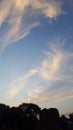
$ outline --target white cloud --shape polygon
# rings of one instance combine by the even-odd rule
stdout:
[[[3,0],[1,1],[0,2],[0,30],[1,34],[0,32],[0,40],[1,38],[0,42],[1,48],[5,48],[8,44],[13,43],[23,38],[29,34],[32,28],[33,28],[39,25],[40,24],[36,20],[34,16],[36,15],[36,17],[40,15],[43,15],[48,18],[55,18],[59,15],[63,13],[62,8],[61,10],[62,4],[63,3],[59,0],[52,0],[54,1],[48,0],[49,1],[45,0],[46,1],[42,0],[14,0],[10,1],[12,0]],[[32,19],[32,21],[29,20]],[[4,26],[4,28],[1,27]]]
[[[73,86],[73,53],[70,49],[70,52],[68,48],[68,50],[64,50],[64,47],[66,47],[66,43],[55,40],[57,41],[53,43],[49,43],[49,51],[46,52],[46,54],[45,58],[40,65],[40,67],[38,67],[38,76],[40,76],[42,80],[46,82],[44,82],[44,87],[38,87],[31,89],[33,90],[28,90],[27,95],[28,93],[28,101],[31,102],[42,104],[42,103],[49,102],[51,103],[51,101],[53,102],[57,102],[62,101],[66,99],[73,98],[73,88],[72,90]],[[42,83],[41,86],[43,85]]]
[[[45,0],[46,1],[42,0],[33,0],[35,1],[30,0],[32,1],[31,4],[33,8],[37,10],[37,9],[41,11],[40,12],[46,16],[46,17],[51,18],[55,18],[62,13],[64,12],[61,10],[61,4],[62,4],[60,0],[52,0],[54,1],[48,0],[49,1]]]
[[[52,55],[49,57],[48,55],[47,60],[44,60],[41,65],[40,70],[40,76],[46,80],[54,80],[58,79],[57,74],[58,70],[59,72],[61,62],[62,54],[58,53],[53,55]]]
[[[60,47],[60,43],[50,43],[49,46],[49,50],[50,51],[46,52],[46,57],[44,61],[43,59],[43,63],[42,61],[40,68],[39,69],[39,75],[45,80],[49,80],[49,81],[53,80],[51,81],[56,80],[60,79],[59,78],[58,72],[60,71],[63,57],[63,53],[61,51],[59,45]]]
[[[72,87],[73,81],[73,52],[62,49],[67,45],[62,42],[55,40],[57,41],[53,43],[49,43],[49,49],[46,53],[45,59],[43,59],[42,63],[40,65],[37,69],[32,69],[29,71],[23,76],[16,80],[12,83],[8,92],[8,97],[11,98],[15,97],[21,90],[25,88],[27,93],[27,97],[28,97],[27,101],[30,102],[38,103],[51,102],[51,101],[56,102],[71,98],[73,98],[73,91]],[[40,83],[40,87],[37,87],[35,82],[33,82],[34,88],[26,88],[25,87],[27,83],[28,83],[30,78],[35,75],[36,73],[37,75],[37,76],[36,81]],[[43,85],[41,81],[40,78],[43,80],[44,84]],[[69,83],[70,87],[69,89],[68,85]],[[38,81],[37,80],[38,78],[40,80]],[[45,87],[41,87],[42,85]],[[56,88],[57,87],[59,88]]]
[[[10,87],[7,93],[8,98],[12,98],[16,96],[21,90],[25,88],[26,85],[29,80],[29,78],[30,78],[37,73],[37,70],[33,69],[31,69],[31,70],[27,72],[28,73],[18,79],[14,81],[13,82]]]
[[[39,23],[38,22],[33,24],[31,24],[27,27],[25,27],[23,31],[20,31],[19,28],[19,22],[16,23],[16,24],[12,26],[10,30],[6,33],[3,46],[3,49],[9,44],[13,43],[25,37],[29,34],[31,29],[39,25]]]
[[[46,101],[47,99],[47,95],[44,95],[47,93],[45,93],[43,88],[38,87],[32,90],[29,90],[27,91],[28,97],[27,101],[30,102],[37,103],[41,103]]]
[[[51,43],[53,42],[49,43],[49,50],[50,51],[46,52],[46,56],[44,60],[42,62],[39,68],[39,74],[42,79],[43,77],[43,80],[46,80],[50,82],[55,81],[62,81],[69,82],[73,82],[73,70],[72,68],[73,64],[72,59],[73,61],[73,52],[71,51],[66,51],[63,49],[64,45],[64,42],[62,42],[58,40],[57,42],[57,39],[55,43],[55,40],[54,43]]]
[[[0,26],[3,24],[10,13],[11,8],[12,4],[12,2],[10,2],[10,0],[9,1],[8,3],[7,0],[4,1],[4,0],[0,2]],[[5,7],[5,8],[4,9],[4,7]]]
[[[52,101],[52,103],[57,102],[55,103],[63,101],[67,99],[73,98],[73,89],[70,90],[65,88],[65,90],[61,89],[63,90],[57,90],[59,91],[55,90],[54,91],[53,93],[53,89],[46,89],[45,87],[45,89],[38,87],[40,88],[38,88],[31,90],[28,91],[28,100],[26,101],[40,104],[48,103],[47,102],[51,103]]]

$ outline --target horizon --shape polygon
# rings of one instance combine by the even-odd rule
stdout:
[[[14,108],[20,107],[18,106],[23,104],[23,103],[28,104],[33,104],[34,106],[34,104],[40,107],[42,111],[43,110],[45,109],[48,110],[52,108],[57,109],[59,113],[59,115],[60,117],[64,115],[66,118],[69,118],[69,114],[73,114],[73,111],[63,113],[60,111],[59,110],[57,107],[52,107],[50,106],[49,108],[47,107],[48,108],[44,107],[41,108],[40,105],[33,103],[29,102],[31,103],[24,102],[19,104],[14,106],[15,105],[11,106],[9,105],[4,103],[0,103],[0,105],[5,105],[9,107],[10,108],[16,107]]]
[[[0,102],[1,102],[10,106],[16,106],[24,102],[33,103],[37,104],[42,108],[48,108],[52,107],[53,108],[57,108],[60,112],[61,113],[68,113],[73,112],[73,57],[73,1],[71,0],[26,0],[28,1],[22,0],[1,0],[0,3]]]

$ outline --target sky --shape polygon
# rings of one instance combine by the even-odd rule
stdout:
[[[64,113],[73,112],[73,0],[19,0],[0,0],[0,103],[4,103],[11,106],[16,106],[24,102],[28,102],[29,103],[31,102],[37,104],[42,108],[47,108],[54,107],[59,109],[60,113]]]

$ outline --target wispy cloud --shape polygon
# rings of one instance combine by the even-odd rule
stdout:
[[[73,98],[73,89],[70,90],[65,88],[65,90],[61,89],[63,90],[57,90],[59,91],[55,90],[53,92],[53,89],[47,89],[39,88],[38,86],[38,88],[31,90],[28,91],[28,102],[32,102],[35,103],[35,102],[39,104],[47,103],[47,102],[51,103],[52,101],[52,103],[57,102],[55,103],[68,99]]]
[[[73,78],[73,70],[72,68],[73,64],[72,59],[73,61],[73,53],[70,49],[70,51],[68,50],[67,52],[64,48],[64,42],[65,44],[66,45],[65,41],[63,42],[58,39],[59,40],[57,40],[53,42],[49,43],[49,50],[50,51],[46,52],[46,58],[43,60],[39,69],[39,74],[43,79],[48,81],[52,81],[56,80],[57,81],[59,80],[69,82],[73,82],[72,80]]]
[[[27,91],[28,95],[28,102],[31,102],[36,103],[34,102],[38,103],[41,103],[46,101],[47,100],[47,96],[45,92],[45,89],[38,87],[32,90],[29,90]]]
[[[46,17],[51,18],[55,18],[62,13],[63,13],[62,8],[61,10],[62,2],[59,0],[53,0],[55,1],[47,0],[49,1],[45,0],[46,1],[42,0],[36,0],[38,1],[35,0],[31,2],[32,7],[36,10],[38,9],[40,12],[41,13],[45,15]]]
[[[58,16],[63,13],[62,8],[62,2],[59,0],[52,0],[54,1],[48,0],[49,1],[45,0],[46,1],[42,0],[26,0],[28,1],[24,0],[3,0],[1,1],[0,2],[0,43],[1,49],[4,49],[7,45],[15,42],[23,38],[29,34],[32,28],[33,28],[39,25],[38,18],[38,16],[42,15],[50,19],[52,18],[56,18]],[[37,19],[36,21],[35,17],[36,15]],[[30,19],[31,17],[32,21]]]
[[[58,79],[58,72],[60,69],[61,62],[62,56],[62,55],[58,50],[56,53],[56,50],[50,50],[52,51],[48,53],[47,57],[41,64],[40,70],[39,73],[42,78],[46,80],[54,80]]]
[[[51,42],[49,44],[48,51],[44,53],[46,53],[45,57],[38,67],[37,69],[33,69],[29,71],[23,76],[16,80],[12,83],[10,88],[8,92],[9,96],[7,97],[11,98],[16,96],[21,90],[25,88],[26,89],[27,93],[28,101],[29,102],[43,103],[46,102],[50,101],[56,102],[71,98],[73,98],[73,91],[72,87],[73,81],[73,52],[70,50],[65,50],[66,44],[60,40],[55,40],[57,41]],[[40,87],[36,86],[35,82],[33,82],[33,84],[35,87],[29,89],[28,87],[26,88],[25,87],[26,85],[26,83],[28,83],[30,78],[35,75],[35,73],[38,78],[35,79],[39,79],[39,81]],[[42,80],[44,84],[42,84]],[[40,80],[40,78],[43,79],[41,80]],[[70,89],[69,87],[70,85]]]
[[[37,73],[37,70],[33,69],[32,69],[27,72],[28,73],[18,79],[14,81],[13,82],[10,87],[7,93],[8,97],[8,98],[12,98],[16,96],[23,88],[25,88],[26,85],[29,80],[29,78],[30,78]]]
[[[41,103],[48,102],[49,100],[49,102],[53,101],[51,102],[56,102],[71,98],[73,98],[73,91],[72,86],[73,82],[72,78],[73,80],[73,53],[72,51],[68,49],[69,50],[65,50],[64,46],[65,47],[66,47],[66,43],[64,44],[65,43],[59,40],[57,41],[57,40],[53,42],[55,43],[49,43],[49,51],[46,52],[46,56],[44,60],[42,62],[38,70],[38,74],[41,78],[41,80],[42,78],[44,82],[45,80],[44,87],[37,87],[32,90],[29,90],[28,93],[28,101],[31,102]]]

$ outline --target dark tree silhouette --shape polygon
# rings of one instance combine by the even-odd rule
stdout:
[[[60,119],[58,110],[54,108],[49,108],[51,109],[43,109],[40,113],[40,117],[39,126],[39,130],[62,130],[60,122]]]
[[[23,110],[23,112],[25,112],[28,117],[33,116],[37,117],[37,116],[39,113],[41,109],[38,105],[30,103],[22,103],[20,106],[19,104],[19,108]]]
[[[69,114],[70,119],[73,123],[73,113],[71,114]]]
[[[11,107],[11,108],[8,106],[4,104],[0,104],[0,130],[73,130],[73,113],[69,115],[69,118],[66,118],[64,115],[60,117],[59,114],[58,110],[55,108],[46,109],[46,108],[42,110],[41,109],[38,105],[31,103],[23,103],[17,107]],[[39,118],[37,118],[38,116],[39,114]]]

